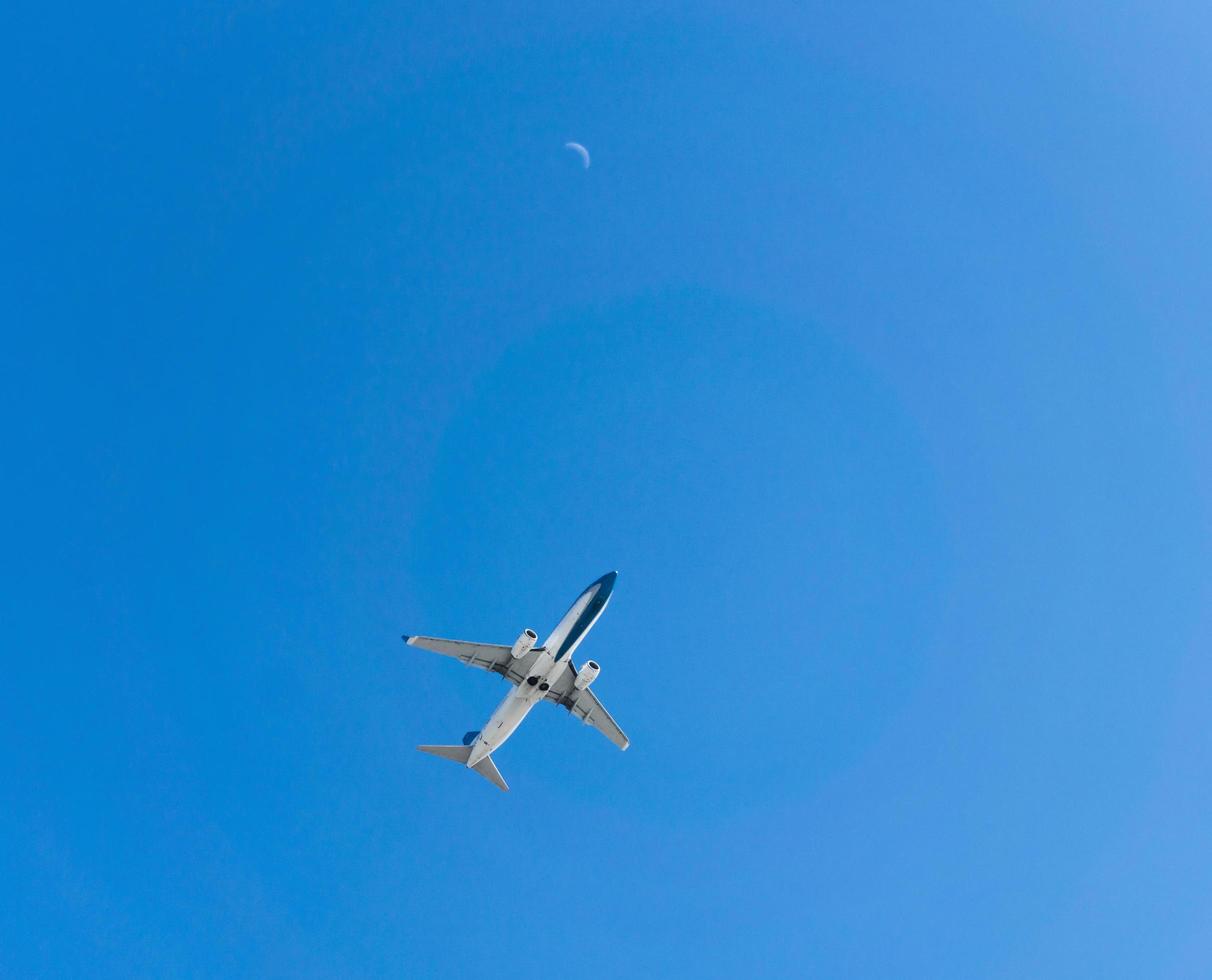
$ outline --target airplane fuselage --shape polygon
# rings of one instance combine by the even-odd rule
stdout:
[[[508,693],[471,744],[471,752],[466,763],[467,768],[473,768],[507,741],[533,707],[544,699],[549,688],[567,671],[571,670],[571,655],[600,616],[609,599],[618,573],[611,572],[592,583],[576,600],[543,644],[542,651],[531,666],[527,678]]]

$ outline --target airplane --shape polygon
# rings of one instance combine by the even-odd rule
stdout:
[[[589,659],[577,670],[571,656],[605,609],[618,575],[614,570],[594,581],[583,591],[543,644],[536,646],[538,638],[534,629],[524,629],[512,646],[484,644],[404,634],[406,644],[455,658],[464,664],[500,674],[514,685],[482,729],[466,733],[460,745],[419,745],[420,751],[460,763],[484,777],[505,792],[509,788],[490,756],[505,743],[533,707],[542,700],[553,701],[605,735],[622,750],[627,750],[630,741],[589,688],[600,673],[600,664]]]

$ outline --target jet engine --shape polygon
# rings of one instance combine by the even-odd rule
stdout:
[[[591,685],[600,673],[600,665],[594,661],[589,660],[579,669],[574,680],[574,688],[577,690],[585,690]]]
[[[511,657],[516,660],[521,658],[531,651],[538,639],[537,635],[532,629],[525,629],[512,646],[511,651]]]

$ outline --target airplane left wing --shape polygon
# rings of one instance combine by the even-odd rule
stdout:
[[[547,693],[546,698],[563,706],[575,717],[598,730],[621,749],[626,750],[630,744],[628,738],[590,689],[577,691],[573,685],[576,673],[571,664]]]
[[[574,692],[574,700],[567,710],[585,723],[594,727],[622,750],[626,750],[629,745],[629,739],[591,691],[587,689],[579,692]]]
[[[465,664],[502,675],[516,685],[525,679],[529,668],[543,648],[535,648],[517,660],[511,659],[511,646],[478,643],[423,636],[404,635],[403,639],[406,644],[454,658]]]

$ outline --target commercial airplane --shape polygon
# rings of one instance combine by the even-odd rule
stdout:
[[[510,737],[532,708],[541,700],[553,701],[598,730],[625,751],[630,741],[589,688],[600,672],[599,664],[590,659],[578,670],[572,662],[572,654],[605,609],[618,574],[612,570],[585,589],[542,645],[536,646],[538,635],[531,629],[524,630],[512,646],[483,644],[421,636],[404,635],[403,640],[409,645],[449,656],[475,667],[501,674],[514,685],[481,731],[467,732],[460,745],[420,745],[418,750],[457,762],[487,778],[502,790],[509,789],[490,756]]]

